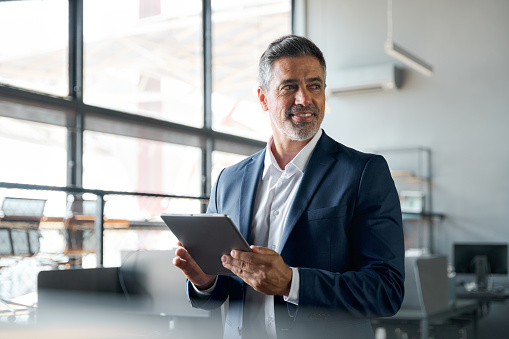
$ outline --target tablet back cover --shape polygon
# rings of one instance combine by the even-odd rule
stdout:
[[[231,271],[223,267],[221,260],[222,254],[230,254],[231,250],[235,249],[245,251],[251,251],[249,245],[240,233],[232,221],[227,215],[219,214],[191,214],[187,215],[177,214],[162,214],[161,217],[166,224],[202,269],[206,273],[212,275],[234,275]]]

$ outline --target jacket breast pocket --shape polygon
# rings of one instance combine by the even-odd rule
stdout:
[[[323,208],[308,210],[306,216],[307,220],[294,229],[298,234],[298,239],[305,239],[305,250],[301,253],[310,253],[304,257],[311,257],[313,262],[309,262],[307,267],[312,267],[334,272],[339,272],[346,260],[346,254],[349,248],[347,233],[348,215],[348,206],[345,204]]]
[[[317,209],[307,211],[307,221],[319,220],[332,219],[340,218],[346,215],[347,211],[347,207],[346,203],[341,205],[335,206]]]

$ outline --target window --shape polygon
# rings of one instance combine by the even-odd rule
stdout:
[[[258,59],[270,41],[291,31],[291,0],[189,0],[185,1],[165,0],[44,0],[0,1],[0,146],[3,162],[0,168],[0,202],[6,197],[46,199],[41,232],[40,250],[59,255],[69,240],[63,234],[65,218],[69,215],[69,195],[74,194],[93,200],[103,195],[95,190],[114,191],[104,194],[104,217],[126,221],[130,229],[105,228],[102,239],[102,252],[83,258],[83,266],[94,267],[103,258],[105,265],[119,265],[121,250],[167,249],[175,245],[175,239],[161,223],[160,213],[203,213],[211,186],[222,169],[262,149],[270,133],[270,124],[265,112],[261,111],[256,96]],[[2,292],[5,298],[35,291],[34,278],[23,279],[27,284],[12,284],[12,290]],[[14,267],[8,281],[19,281],[23,275],[22,267]],[[39,265],[29,270],[32,278],[40,269]],[[35,187],[31,185],[44,185],[56,187]]]
[[[64,0],[47,0],[43,1],[0,1],[0,83],[7,84],[18,87],[63,96],[68,95],[68,1]]]
[[[268,114],[261,110],[257,97],[258,77],[258,63],[261,55],[271,41],[283,35],[291,33],[291,1],[287,0],[260,1],[254,0],[236,1],[212,0],[212,80],[212,98],[213,128],[219,131],[251,138],[267,141],[271,133]]]
[[[203,127],[203,79],[202,18],[202,5],[200,0],[175,1],[171,0],[144,1],[138,0],[86,0],[84,5],[84,101],[88,104],[105,107],[197,127]]]
[[[211,183],[212,185],[216,182],[217,178],[222,170],[227,167],[236,164],[247,157],[244,155],[218,151],[214,151],[212,154],[212,167],[211,176],[212,178]]]
[[[84,172],[83,179],[84,187],[88,188],[132,192],[158,193],[193,196],[199,196],[201,187],[201,149],[194,147],[183,146],[144,139],[121,136],[110,134],[86,131],[84,138]]]
[[[0,166],[0,181],[19,183],[44,185],[65,186],[66,182],[67,158],[66,146],[67,130],[65,127],[56,126],[3,117],[0,116],[0,142],[2,153],[2,166]]]

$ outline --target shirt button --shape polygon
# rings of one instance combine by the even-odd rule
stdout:
[[[273,212],[274,215],[278,215],[279,213],[279,211],[275,210]]]
[[[274,250],[276,249],[276,245],[273,244],[271,247],[273,251]]]

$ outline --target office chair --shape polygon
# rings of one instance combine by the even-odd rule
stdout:
[[[27,257],[32,257],[39,251],[40,243],[40,238],[39,225],[42,218],[46,201],[45,199],[34,199],[7,197],[2,201],[0,224],[0,258],[8,258],[12,259],[10,265],[14,264]],[[16,313],[21,310],[12,306],[22,307],[22,310],[31,309],[34,307],[21,304],[8,300],[0,298],[0,305],[4,307],[10,315],[8,317],[9,321],[14,321],[16,317]]]
[[[405,295],[402,306],[398,313],[391,318],[380,318],[375,321],[374,325],[384,325],[388,328],[398,330],[396,337],[416,338],[427,339],[432,332],[434,338],[465,338],[471,325],[475,328],[475,314],[477,307],[476,302],[451,303],[449,292],[449,283],[447,273],[447,257],[435,255],[427,255],[423,256],[406,256],[405,261]],[[391,338],[392,331],[387,331],[387,338]]]

